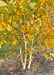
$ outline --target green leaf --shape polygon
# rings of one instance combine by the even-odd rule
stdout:
[[[12,54],[8,55],[9,58],[13,57],[12,56]]]
[[[0,1],[0,2],[0,7],[8,5],[5,3],[6,2]]]
[[[25,5],[25,10],[29,10],[30,6],[29,8],[29,5]]]
[[[31,2],[37,2],[39,0],[31,0]]]

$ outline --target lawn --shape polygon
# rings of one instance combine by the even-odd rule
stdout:
[[[19,49],[17,47],[13,47],[13,49],[10,45],[9,47],[8,44],[4,44],[3,44],[1,49],[0,47],[0,58],[11,57],[16,55],[17,53],[18,55]]]

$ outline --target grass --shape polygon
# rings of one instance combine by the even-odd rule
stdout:
[[[7,44],[3,44],[1,48],[0,49],[0,58],[11,57],[17,55],[15,54],[19,54],[19,42],[17,46],[13,46],[13,48],[8,42]],[[23,44],[25,43],[22,43],[22,49],[24,52],[25,48],[24,50],[24,45]],[[31,44],[30,41],[29,44]],[[28,45],[28,44],[27,43],[27,45]]]
[[[4,58],[8,56],[9,57],[11,57],[13,54],[13,56],[19,52],[19,47],[17,48],[18,47],[14,48],[13,46],[13,49],[10,45],[9,47],[8,44],[3,44],[1,48],[0,49],[0,58]]]
[[[15,54],[19,54],[19,42],[17,46],[13,46],[13,48],[8,42],[7,44],[3,44],[1,48],[0,49],[0,58],[11,57],[17,55]],[[24,45],[23,44],[25,43],[22,43],[22,49],[24,52],[25,48],[24,50]],[[27,45],[28,47],[28,44],[31,45],[31,43],[30,41]],[[37,46],[37,45],[36,44],[36,46]]]

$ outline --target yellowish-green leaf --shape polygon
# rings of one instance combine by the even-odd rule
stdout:
[[[35,3],[30,3],[30,7],[33,9],[35,5]]]
[[[1,49],[1,45],[0,43],[0,47]]]
[[[11,31],[12,29],[12,27],[8,25],[7,28],[8,31]]]
[[[6,2],[0,1],[0,2],[0,7],[8,5],[5,3]]]

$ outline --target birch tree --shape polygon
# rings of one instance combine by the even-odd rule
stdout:
[[[27,62],[28,60],[28,64],[27,68],[30,69],[31,64],[33,57],[32,55],[34,50],[35,50],[35,47],[38,47],[40,53],[42,53],[46,59],[48,59],[53,60],[54,54],[54,50],[49,49],[52,48],[54,48],[54,25],[53,20],[54,22],[54,16],[53,18],[54,14],[53,9],[54,9],[53,0],[48,1],[50,0],[9,0],[11,1],[7,0],[1,0],[0,3],[0,49],[3,43],[7,43],[9,42],[12,47],[13,44],[13,46],[18,44],[19,43],[18,47],[19,45],[20,54],[19,52],[20,56],[21,60],[20,58],[24,71],[26,68]],[[24,45],[24,49],[23,51],[23,47]],[[29,55],[29,59],[28,57]]]

